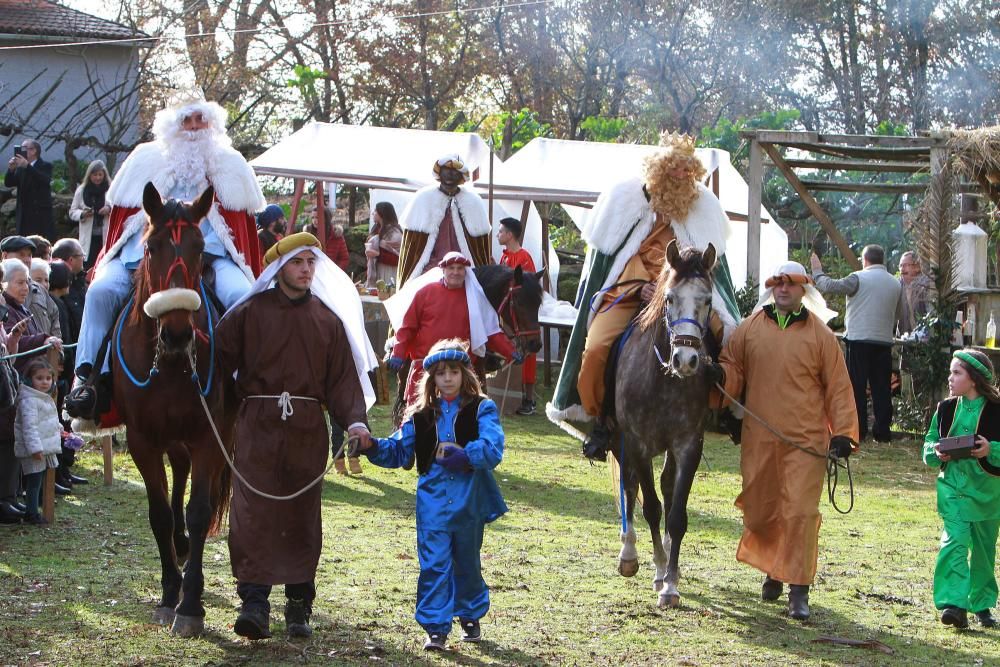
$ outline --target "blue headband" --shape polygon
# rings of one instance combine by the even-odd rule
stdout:
[[[430,355],[424,359],[422,364],[425,371],[430,369],[436,363],[443,361],[458,361],[466,365],[471,365],[471,360],[469,355],[460,349],[455,349],[451,348],[442,350]]]

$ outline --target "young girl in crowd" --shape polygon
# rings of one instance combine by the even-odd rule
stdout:
[[[972,610],[983,627],[992,628],[997,624],[990,610],[997,603],[998,591],[995,575],[995,557],[1000,517],[1000,457],[1000,394],[996,386],[993,365],[984,353],[971,349],[962,349],[953,354],[948,382],[951,397],[938,404],[925,439],[923,459],[926,464],[942,468],[937,479],[937,507],[944,524],[933,582],[935,607],[941,612],[941,622],[961,629],[968,627],[967,611]],[[954,459],[939,449],[941,437],[975,434],[975,445],[969,458]]]
[[[491,471],[502,461],[504,438],[495,403],[483,394],[463,340],[451,339],[436,343],[423,361],[424,374],[418,398],[400,429],[388,438],[377,440],[365,453],[374,464],[387,468],[402,467],[415,458],[419,474],[416,497],[416,515],[419,573],[415,619],[426,630],[425,650],[444,650],[454,617],[459,617],[464,641],[480,641],[480,620],[489,609],[489,590],[482,577],[480,555],[485,524],[494,521],[508,510]]]
[[[15,454],[19,460],[25,480],[27,510],[25,520],[31,524],[42,525],[48,523],[39,513],[40,493],[46,467],[58,467],[57,454],[61,453],[62,431],[52,393],[55,382],[55,372],[45,359],[38,358],[29,362],[24,370],[23,385],[18,393],[15,423]]]

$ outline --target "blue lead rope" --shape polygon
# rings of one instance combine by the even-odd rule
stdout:
[[[131,371],[128,366],[122,353],[121,342],[121,332],[124,324],[136,299],[133,295],[127,303],[118,321],[115,331],[114,341],[115,345],[115,351],[126,377],[138,388],[143,388],[147,387],[158,372],[155,367],[151,369],[149,375],[145,381],[140,382]]]
[[[207,299],[204,282],[200,281],[200,288],[202,302],[205,306],[208,325],[209,349],[209,367],[207,385],[203,388],[201,387],[198,376],[197,368],[192,368],[192,378],[198,386],[202,396],[207,397],[211,390],[214,373],[214,354],[215,346],[211,304]]]

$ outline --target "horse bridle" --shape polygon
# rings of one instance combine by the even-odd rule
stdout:
[[[668,306],[664,303],[664,321],[666,325],[669,343],[672,349],[679,347],[688,347],[698,352],[699,356],[704,355],[704,338],[708,329],[708,322],[703,323],[691,318],[679,318],[675,320],[669,320]],[[673,366],[669,362],[664,360],[655,342],[653,348],[658,361],[663,369],[668,373],[675,373]],[[698,335],[677,333],[675,327],[681,324],[692,324],[700,331]]]
[[[509,281],[507,292],[497,309],[497,313],[500,319],[502,327],[509,338],[514,339],[535,335],[540,335],[541,331],[540,328],[534,329],[524,329],[520,328],[519,323],[513,303],[515,294],[522,289],[523,285],[515,284],[513,277]],[[510,331],[508,332],[504,322],[509,322]],[[503,312],[506,307],[507,313],[506,318]]]
[[[167,289],[169,285],[174,272],[179,270],[183,273],[185,288],[190,289],[195,289],[190,270],[182,256],[181,247],[181,239],[186,227],[196,227],[196,224],[182,218],[174,218],[164,224],[171,234],[171,242],[174,252],[174,259],[168,268],[165,276],[161,277],[158,291]],[[148,260],[150,251],[146,248],[145,255]],[[148,261],[147,263],[147,275],[148,279]]]

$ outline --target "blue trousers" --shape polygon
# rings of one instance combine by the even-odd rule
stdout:
[[[101,344],[114,323],[114,316],[123,305],[131,287],[131,272],[117,256],[105,264],[98,272],[88,289],[76,354],[76,367],[93,364]],[[248,292],[251,286],[251,282],[231,258],[205,255],[204,260],[211,265],[215,273],[215,291],[223,306],[228,309],[241,297]],[[109,354],[105,361],[106,371],[110,358]]]
[[[45,475],[45,471],[24,475],[26,502],[28,516],[35,516],[39,514],[42,487]]]
[[[483,617],[489,609],[489,590],[482,577],[480,555],[485,525],[480,523],[458,531],[436,530],[417,530],[418,559],[420,570],[418,583],[415,619],[428,633],[449,634],[454,617],[477,620]]]

